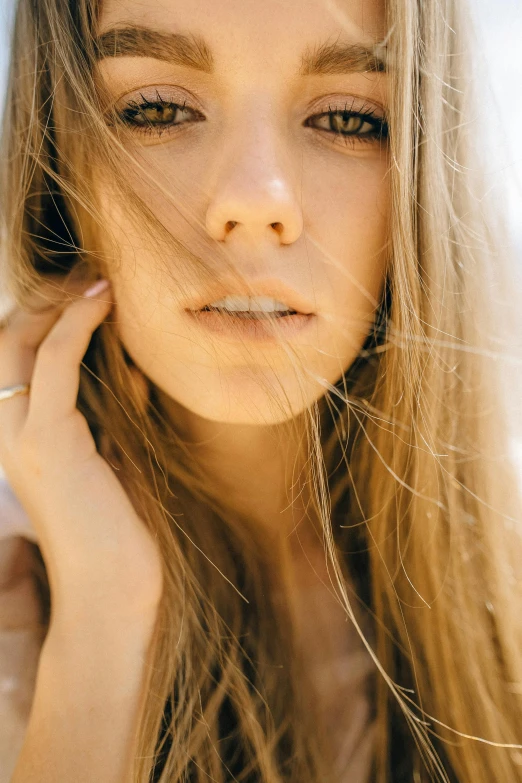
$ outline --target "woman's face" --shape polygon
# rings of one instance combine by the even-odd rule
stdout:
[[[124,141],[138,162],[125,168],[125,178],[172,237],[171,243],[159,231],[156,239],[130,212],[102,171],[96,172],[107,236],[116,241],[117,257],[110,255],[116,318],[124,345],[140,369],[166,393],[193,414],[218,422],[273,424],[295,416],[326,392],[322,380],[335,383],[353,362],[369,330],[384,284],[388,214],[386,123],[386,73],[363,50],[385,37],[382,0],[218,0],[103,0],[98,35],[136,26],[118,41],[104,38],[107,55],[99,61],[99,76],[131,141]],[[288,341],[290,353],[276,340],[229,334],[227,324],[239,322],[237,316],[218,315],[216,331],[187,312],[241,291],[234,269],[259,293],[312,316],[290,316],[272,321]],[[255,331],[259,336],[263,322],[241,320]],[[303,364],[305,376],[297,374],[292,354]],[[202,275],[200,262],[211,274]]]

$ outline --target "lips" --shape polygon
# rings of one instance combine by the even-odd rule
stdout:
[[[222,308],[206,307],[196,311],[200,313],[211,312],[224,316],[246,320],[250,320],[254,319],[259,320],[269,320],[276,318],[288,317],[294,315],[303,315],[292,310],[284,311],[272,311],[268,312],[256,311],[228,311]]]
[[[272,278],[262,280],[252,281],[246,286],[230,283],[220,283],[208,288],[204,294],[182,303],[183,309],[192,313],[198,312],[210,307],[212,303],[228,296],[266,296],[285,303],[290,310],[298,314],[311,315],[314,311],[310,303],[299,293],[280,280]]]
[[[235,314],[203,309],[195,311],[187,310],[187,315],[194,324],[217,337],[224,338],[229,342],[243,341],[246,339],[275,347],[279,345],[276,335],[295,341],[305,339],[308,329],[317,318],[313,313],[308,314],[296,313],[292,315],[283,314],[274,318],[274,313],[268,314],[269,318],[274,319],[270,325],[267,318],[252,316],[242,317]]]

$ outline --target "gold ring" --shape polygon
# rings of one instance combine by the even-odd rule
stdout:
[[[30,388],[30,384],[20,384],[7,387],[0,389],[0,401],[6,400],[18,395],[24,395],[29,394]]]

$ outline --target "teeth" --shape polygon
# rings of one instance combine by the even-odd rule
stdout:
[[[290,311],[291,309],[285,304],[270,297],[260,296],[253,297],[237,296],[227,296],[206,306],[208,308],[219,308],[234,312],[269,312]]]

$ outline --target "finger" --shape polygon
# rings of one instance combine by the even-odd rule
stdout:
[[[38,291],[34,292],[26,301],[24,307],[15,307],[5,315],[0,323],[0,356],[3,345],[19,344],[23,348],[29,348],[36,349],[59,317],[64,306],[80,296],[86,285],[79,289],[81,283],[73,279],[66,282],[61,278],[54,276],[44,279]],[[5,367],[5,363],[1,362],[0,368]]]
[[[110,287],[92,297],[81,296],[67,306],[38,349],[31,384],[28,418],[32,423],[44,422],[51,427],[73,413],[76,409],[80,377],[80,364],[86,352],[93,333],[109,313],[113,303]]]
[[[60,314],[55,310],[42,315],[36,315],[24,312],[18,312],[0,334],[0,388],[31,382],[34,367],[37,348],[56,322]],[[4,448],[8,448],[26,420],[29,404],[29,397],[25,395],[18,395],[9,399],[0,401],[0,426],[1,436],[0,451]]]
[[[19,326],[23,329],[27,315],[38,316],[43,315],[65,305],[82,294],[89,284],[85,279],[80,279],[71,272],[67,276],[47,275],[39,279],[38,288],[25,296],[19,306],[15,306],[1,319],[15,331]]]
[[[61,316],[64,306],[78,297],[85,288],[85,281],[71,274],[66,277],[55,275],[49,275],[42,279],[39,289],[26,300],[24,307],[14,307],[2,320],[0,331],[0,388],[31,382],[36,359],[37,349]],[[0,456],[12,444],[28,415],[29,395],[18,395],[0,402]]]

